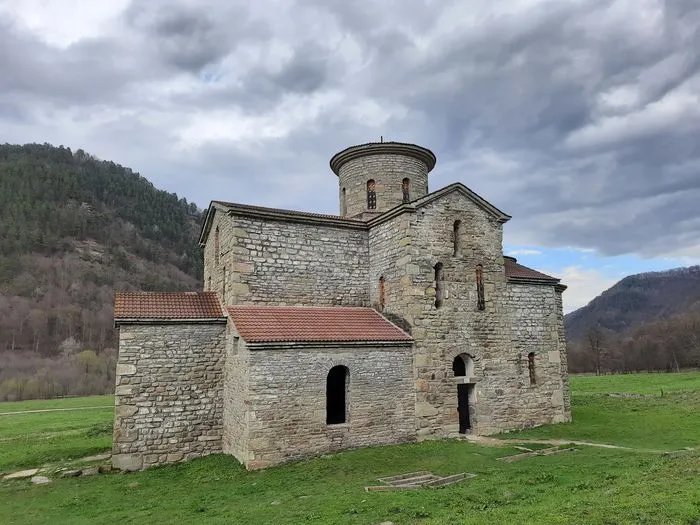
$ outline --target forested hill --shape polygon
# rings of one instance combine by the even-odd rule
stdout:
[[[197,239],[203,215],[196,205],[155,187],[142,176],[112,162],[99,160],[83,151],[48,145],[30,144],[21,146],[0,144],[0,401],[10,379],[15,389],[18,378],[34,378],[40,371],[30,361],[35,358],[68,360],[80,355],[91,360],[91,366],[108,365],[115,346],[112,312],[114,290],[195,290],[201,287],[202,261]],[[71,377],[62,379],[65,384],[80,379]]]
[[[586,306],[565,316],[565,322],[570,359],[570,368],[574,371],[594,371],[595,366],[604,371],[647,370],[669,369],[700,366],[700,265],[659,272],[652,272],[628,276],[597,297]]]
[[[696,305],[700,306],[700,265],[660,272],[651,272],[628,276],[597,297],[586,306],[566,315],[565,320],[568,340],[583,340],[591,327],[598,326],[605,330],[618,333],[652,321],[686,311]]]

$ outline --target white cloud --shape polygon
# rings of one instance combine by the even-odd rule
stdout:
[[[521,256],[532,256],[541,255],[542,251],[534,249],[528,249],[522,248],[524,249],[519,249],[511,250],[507,251],[507,255],[514,256],[514,257]]]
[[[624,276],[613,278],[603,274],[599,271],[595,269],[578,266],[568,266],[564,268],[555,270],[538,270],[551,275],[555,275],[561,278],[561,282],[568,286],[567,290],[563,293],[563,302],[564,312],[567,313],[587,305],[593,299],[612,286]]]

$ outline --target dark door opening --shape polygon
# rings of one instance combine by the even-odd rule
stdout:
[[[471,428],[469,400],[473,387],[473,385],[465,384],[458,384],[458,404],[459,426],[459,433],[466,434]]]
[[[328,425],[346,423],[346,384],[348,373],[347,367],[341,366],[334,366],[329,372],[327,377],[326,392],[326,421]]]

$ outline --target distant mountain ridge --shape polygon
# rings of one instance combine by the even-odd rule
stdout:
[[[598,327],[604,331],[620,334],[637,328],[643,324],[652,322],[700,308],[700,266],[691,266],[663,271],[642,273],[626,277],[594,299],[587,305],[565,316],[565,324],[568,340],[572,342],[582,342],[592,328]]]

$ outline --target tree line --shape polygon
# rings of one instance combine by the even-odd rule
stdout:
[[[679,371],[686,368],[700,368],[700,308],[696,307],[682,313],[648,322],[621,333],[616,333],[596,325],[589,328],[584,339],[577,341],[573,341],[568,344],[569,368],[571,372],[586,372],[599,374],[612,373],[626,373],[640,371]]]
[[[113,324],[114,290],[201,290],[202,255],[196,243],[204,214],[194,203],[157,189],[143,177],[127,168],[95,158],[81,150],[35,144],[17,146],[0,144],[0,400],[79,394],[107,393],[112,391],[116,356],[116,334]]]

